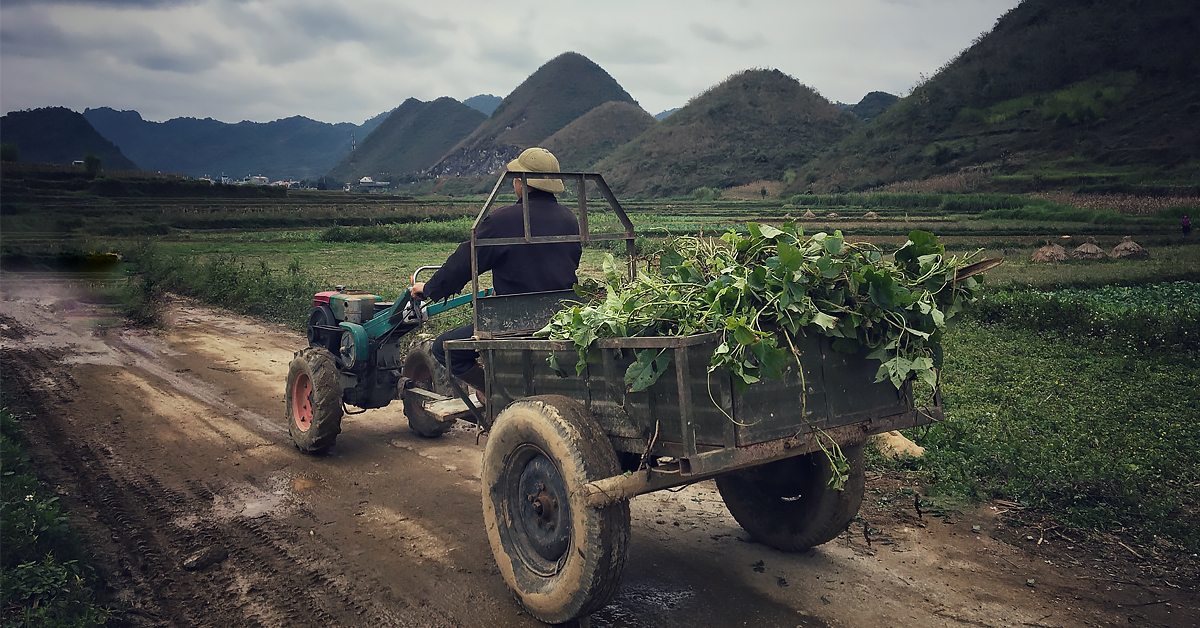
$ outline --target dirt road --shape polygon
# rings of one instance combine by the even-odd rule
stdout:
[[[68,283],[9,273],[1,277],[0,330],[4,389],[10,405],[37,415],[25,424],[34,459],[86,535],[125,626],[539,626],[516,603],[496,570],[482,525],[479,478],[482,447],[471,430],[457,428],[439,440],[420,439],[409,430],[398,406],[348,417],[331,456],[304,457],[291,446],[283,421],[283,391],[288,362],[305,341],[298,333],[187,303],[173,304],[169,333],[96,325],[109,315]],[[1136,560],[1052,531],[1000,525],[1004,504],[964,513],[917,512],[913,485],[900,476],[871,475],[863,518],[840,538],[811,552],[788,555],[751,542],[728,514],[710,482],[633,499],[633,544],[628,568],[616,600],[590,618],[591,626],[905,626],[1066,627],[1106,625],[1195,626],[1198,622],[1196,583],[1176,566]]]

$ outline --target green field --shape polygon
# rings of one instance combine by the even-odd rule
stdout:
[[[930,451],[924,459],[900,463],[928,480],[935,491],[970,499],[1005,497],[1056,517],[1066,525],[1096,532],[1119,532],[1138,542],[1195,552],[1200,546],[1199,443],[1191,431],[1200,412],[1200,383],[1195,366],[1200,353],[1200,240],[1185,241],[1178,231],[1178,216],[1195,208],[1168,206],[1149,213],[1094,210],[1015,195],[813,195],[752,202],[676,199],[626,204],[637,231],[642,264],[649,264],[662,238],[677,234],[716,235],[752,222],[799,222],[807,232],[842,230],[850,241],[871,241],[886,252],[902,245],[911,229],[934,231],[952,252],[1005,258],[1005,264],[987,274],[983,299],[945,339],[945,423],[909,434]],[[79,214],[79,199],[61,199],[37,211],[3,212],[5,268],[71,265],[91,251],[119,251],[125,258],[129,280],[121,290],[131,318],[153,324],[156,299],[165,291],[187,294],[228,309],[302,328],[313,293],[340,284],[395,298],[407,285],[416,267],[440,264],[466,234],[482,198],[400,200],[325,193],[282,199],[232,199],[106,200]],[[1049,239],[1070,250],[1092,238],[1107,251],[1129,234],[1150,251],[1150,259],[1034,264],[1029,256]],[[579,274],[600,278],[604,253],[623,250],[623,246],[587,245]],[[589,198],[591,232],[619,231],[615,215]],[[465,310],[443,316],[439,328],[465,321]]]

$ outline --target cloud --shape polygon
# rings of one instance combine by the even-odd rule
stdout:
[[[602,11],[586,0],[564,0],[552,9],[479,0],[253,0],[0,0],[0,109],[61,105],[76,108],[106,106],[137,110],[150,120],[192,115],[227,120],[270,120],[298,114],[323,121],[358,121],[394,107],[410,96],[428,101],[446,94],[461,99],[480,93],[506,95],[546,61],[567,50],[579,51],[608,71],[650,112],[676,107],[730,75],[750,67],[775,67],[837,100],[855,102],[872,89],[902,93],[923,72],[929,75],[1019,0],[861,0],[835,3],[821,0],[697,0],[687,3],[655,3],[642,0],[609,0]]]
[[[674,51],[671,45],[657,37],[647,35],[622,33],[614,37],[601,37],[583,47],[580,51],[594,60],[601,59],[610,64],[645,65],[655,65],[665,63],[672,58]]]
[[[762,47],[765,43],[764,39],[761,33],[739,38],[731,36],[713,27],[693,22],[690,26],[691,32],[707,42],[730,47],[739,50],[749,50]]]
[[[66,35],[61,28],[40,16],[33,16],[33,19],[22,20],[18,19],[14,25],[14,19],[6,18],[0,28],[0,57],[15,56],[29,58],[36,58],[71,55],[86,46],[81,42]]]
[[[6,0],[5,5],[15,6],[28,5],[48,6],[53,5],[70,5],[115,8],[149,9],[199,4],[205,0]]]

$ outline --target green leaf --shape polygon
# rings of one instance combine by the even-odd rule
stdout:
[[[672,249],[666,249],[660,256],[659,263],[661,272],[665,275],[669,275],[678,271],[678,268],[684,264],[684,260],[681,254]]]
[[[734,338],[737,343],[744,345],[750,345],[756,341],[757,337],[754,332],[743,324],[738,324],[734,329]]]
[[[758,360],[760,372],[764,377],[778,380],[783,378],[782,370],[789,364],[791,355],[763,340],[751,346],[752,351]]]
[[[831,330],[837,325],[838,319],[830,315],[818,311],[813,317],[812,323],[824,329]]]
[[[839,233],[833,237],[830,237],[825,240],[824,245],[826,252],[832,255],[838,255],[842,254],[844,240],[839,231]]]
[[[794,245],[787,242],[782,241],[777,244],[777,254],[782,265],[790,271],[798,271],[804,263],[805,259],[802,251]]]
[[[602,263],[602,267],[607,283],[614,286],[619,285],[622,281],[622,274],[618,271],[614,256],[610,253],[606,253]]]
[[[770,240],[774,240],[780,236],[785,234],[785,232],[773,226],[765,224],[758,225],[760,237]]]
[[[563,378],[569,377],[569,373],[561,367],[557,359],[556,355],[552,354],[546,359],[551,369],[558,377]]]
[[[666,369],[670,361],[670,355],[665,349],[657,351],[649,348],[638,352],[635,361],[629,365],[623,378],[629,392],[640,392],[654,384]]]

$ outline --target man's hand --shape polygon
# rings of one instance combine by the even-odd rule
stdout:
[[[424,292],[425,282],[415,282],[410,289],[410,296],[415,299],[419,300],[424,298]]]

